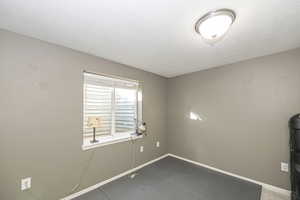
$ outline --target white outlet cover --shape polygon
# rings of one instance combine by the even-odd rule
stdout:
[[[156,143],[156,147],[160,147],[160,142],[158,140]]]
[[[27,190],[31,188],[31,177],[27,177],[29,178],[25,178],[21,180],[21,190],[24,191],[22,190]]]
[[[281,171],[286,172],[290,171],[289,170],[289,166],[288,163],[281,162]]]
[[[144,147],[142,146],[140,146],[140,152],[143,152],[144,151]]]

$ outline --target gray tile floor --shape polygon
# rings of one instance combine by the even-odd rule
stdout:
[[[172,157],[167,157],[157,162],[145,167],[138,171],[138,175],[132,180],[128,175],[103,186],[91,192],[76,198],[76,200],[260,200],[261,192],[261,186],[213,171],[192,164]]]

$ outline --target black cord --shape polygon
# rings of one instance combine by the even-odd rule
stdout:
[[[133,169],[135,167],[136,161],[136,155],[135,150],[136,152],[136,147],[135,142],[133,136],[131,136],[131,153],[132,151],[131,156],[132,156],[131,161],[131,168]]]
[[[72,194],[73,193],[78,190],[78,189],[81,185],[84,177],[85,177],[86,173],[88,170],[90,166],[91,162],[93,159],[95,152],[95,150],[93,150],[87,162],[87,163],[84,168],[83,168],[79,178],[78,184],[75,185],[72,189],[67,195],[67,196]]]

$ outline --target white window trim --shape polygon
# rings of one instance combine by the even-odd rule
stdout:
[[[96,143],[92,143],[88,142],[90,141],[92,137],[83,136],[83,139],[82,150],[89,150],[97,147],[101,147],[122,142],[130,141],[139,139],[143,138],[143,135],[137,135],[134,130],[134,132],[130,132],[118,133],[119,134],[114,133],[113,127],[112,130],[112,134],[110,135],[104,135],[97,138],[99,141]],[[139,86],[138,88],[137,95],[137,114],[138,122],[142,122],[142,116],[143,102],[142,97],[143,95],[142,90],[142,86],[140,81],[125,78],[121,77],[104,74],[95,73],[91,72],[83,71],[83,75],[85,73],[89,73],[102,76],[107,76],[107,77],[119,79],[124,80],[137,82]],[[112,93],[115,93],[115,89],[114,87],[114,92]],[[113,99],[113,104],[115,103]],[[113,106],[113,110],[115,106],[113,105]]]
[[[89,143],[88,141],[92,139],[88,137],[84,138],[84,140],[89,140],[86,142],[89,144],[83,144],[82,146],[82,150],[89,150],[98,147],[108,146],[107,145],[119,143],[129,141],[135,140],[143,138],[143,135],[137,135],[134,133],[135,134],[130,134],[130,136],[126,135],[127,136],[117,136],[119,137],[113,136],[106,136],[112,138],[108,138],[103,141],[103,137],[98,143]]]

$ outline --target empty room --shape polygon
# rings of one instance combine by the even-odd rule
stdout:
[[[43,0],[0,0],[0,200],[300,200],[300,0],[256,0],[248,1],[226,0],[122,0]]]

